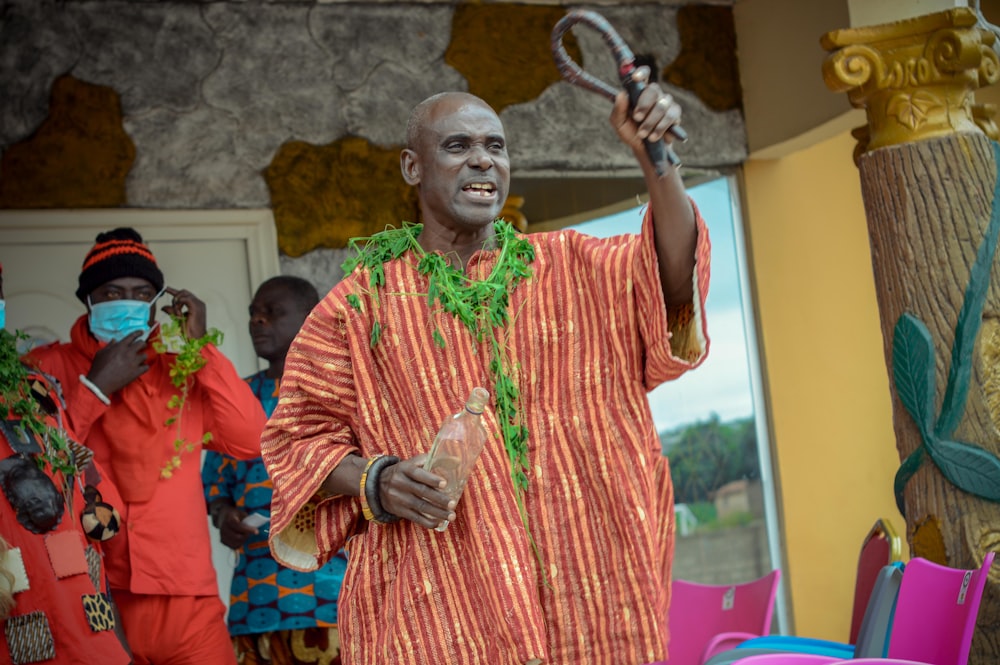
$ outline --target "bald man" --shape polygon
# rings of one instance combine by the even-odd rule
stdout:
[[[674,532],[672,485],[647,400],[646,392],[700,364],[708,348],[703,306],[708,287],[708,234],[675,169],[659,176],[643,149],[642,139],[659,140],[680,120],[680,107],[656,85],[649,85],[631,110],[624,92],[616,101],[609,121],[642,170],[650,197],[641,234],[600,240],[569,231],[522,236],[498,218],[509,189],[510,163],[503,124],[492,108],[474,95],[450,92],[429,98],[413,109],[400,162],[403,179],[417,189],[422,224],[391,229],[367,241],[347,278],[332,290],[307,319],[287,356],[279,403],[262,436],[262,454],[274,484],[270,546],[277,559],[294,568],[315,569],[347,546],[348,566],[339,604],[343,663],[644,663],[667,658],[667,617]],[[440,422],[460,408],[476,385],[494,393],[483,419],[489,438],[459,502],[449,497],[443,479],[422,467]]]

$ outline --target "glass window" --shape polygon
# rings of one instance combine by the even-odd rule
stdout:
[[[752,302],[748,285],[744,243],[735,178],[720,176],[687,188],[709,227],[712,244],[711,281],[706,306],[711,352],[701,367],[650,392],[649,400],[665,453],[670,459],[675,490],[677,537],[674,566],[675,578],[711,584],[725,584],[749,581],[781,566],[776,506],[770,463],[766,413],[759,367]],[[601,237],[639,232],[644,205],[569,226],[581,232]],[[773,628],[779,630],[786,624],[785,604],[780,593]]]

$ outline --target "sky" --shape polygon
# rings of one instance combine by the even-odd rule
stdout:
[[[724,422],[751,416],[753,412],[750,366],[745,333],[745,320],[741,297],[740,271],[734,233],[733,209],[728,179],[720,178],[688,189],[688,193],[696,203],[708,227],[712,245],[710,286],[706,306],[710,352],[702,365],[674,381],[663,384],[650,393],[650,403],[657,430],[661,433],[694,423],[705,421],[716,415]],[[626,233],[639,233],[643,209],[635,208],[630,210],[576,225],[572,227],[581,232],[600,237]]]

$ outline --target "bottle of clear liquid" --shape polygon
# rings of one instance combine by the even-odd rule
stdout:
[[[445,479],[447,484],[442,491],[455,500],[459,500],[465,487],[469,474],[485,444],[487,435],[482,423],[481,415],[490,396],[488,391],[478,386],[472,390],[463,410],[446,419],[438,433],[431,447],[425,468]],[[449,522],[444,520],[435,530],[442,532],[447,529]]]

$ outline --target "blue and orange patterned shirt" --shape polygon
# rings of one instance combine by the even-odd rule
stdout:
[[[230,634],[239,635],[337,625],[337,601],[346,565],[343,551],[315,572],[304,573],[281,566],[271,556],[268,544],[268,525],[264,524],[256,535],[251,535],[238,553],[231,586],[228,620]],[[228,497],[247,514],[258,513],[269,515],[273,487],[260,457],[244,462],[214,451],[207,451],[202,470],[206,501],[210,503],[219,497]],[[268,378],[262,371],[246,379],[269,417],[277,403],[279,381]]]

